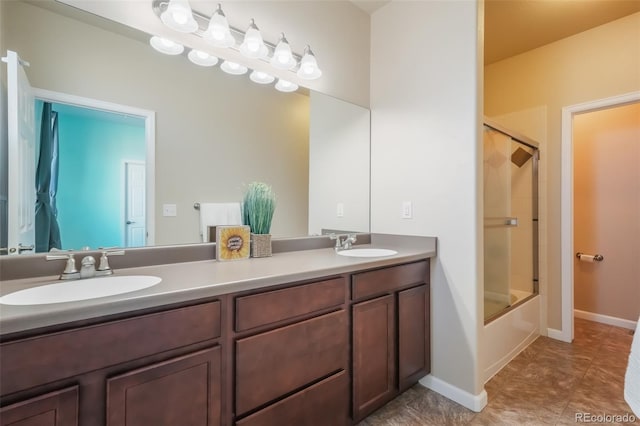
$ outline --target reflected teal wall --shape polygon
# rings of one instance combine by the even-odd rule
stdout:
[[[57,202],[63,249],[79,249],[84,246],[95,247],[124,246],[124,212],[125,194],[124,161],[145,161],[145,137],[144,120],[108,113],[54,104],[54,110],[59,112],[60,169]]]

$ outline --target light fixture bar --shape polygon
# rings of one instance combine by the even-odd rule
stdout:
[[[210,18],[192,9],[192,14],[198,25],[198,29],[192,33],[204,38],[203,36],[210,20]],[[155,14],[159,17],[169,5],[168,0],[153,0],[152,4],[152,8]],[[237,28],[230,25],[229,27],[232,34],[237,41],[243,41],[245,34],[245,32]],[[276,45],[265,40],[263,40],[269,51],[268,56],[273,56],[276,46]],[[298,64],[302,58],[302,55],[292,52],[292,55]],[[235,45],[230,48],[239,52],[239,46]],[[269,64],[269,59],[259,59]],[[292,71],[296,71],[295,67]]]

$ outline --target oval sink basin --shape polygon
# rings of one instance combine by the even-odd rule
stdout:
[[[398,253],[397,251],[388,249],[374,248],[361,248],[357,249],[352,249],[340,251],[336,252],[340,255],[350,257],[381,257],[394,255]]]
[[[127,293],[148,288],[158,284],[163,279],[155,276],[108,276],[70,281],[60,281],[55,283],[22,290],[0,297],[0,304],[11,305],[36,305],[68,302],[92,299]]]

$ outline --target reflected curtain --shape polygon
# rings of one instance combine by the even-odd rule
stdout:
[[[61,249],[61,240],[59,226],[57,220],[56,198],[58,183],[58,117],[57,112],[53,111],[51,103],[45,102],[43,106],[40,141],[40,150],[36,175],[36,245],[36,252],[47,252],[54,248]]]

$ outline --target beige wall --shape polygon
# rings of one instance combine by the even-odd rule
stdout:
[[[574,273],[574,307],[579,310],[633,321],[637,320],[640,313],[640,267],[637,262],[640,252],[640,102],[629,105],[576,115],[573,122],[574,178],[574,247],[576,251],[591,254],[602,254],[605,258],[603,262],[587,263],[575,260]]]
[[[480,4],[474,1],[394,1],[373,13],[371,25],[371,56],[372,168],[371,210],[372,232],[438,236],[438,255],[432,265],[432,374],[427,380],[427,385],[469,407],[482,408],[483,388],[479,362],[480,333],[483,327],[481,283],[482,267],[478,261],[482,249],[481,230],[481,201],[478,196],[481,187],[480,118],[479,96],[481,79],[478,17]],[[413,219],[402,219],[401,214],[403,201],[413,202]]]
[[[279,93],[271,87],[258,86],[245,77],[230,76],[214,69],[196,67],[184,57],[171,57],[157,53],[146,44],[21,2],[3,2],[5,15],[5,44],[32,64],[27,70],[31,83],[35,87],[156,111],[156,244],[199,242],[198,213],[193,208],[193,202],[224,202],[240,200],[245,185],[257,179],[273,185],[278,201],[272,231],[276,237],[307,234],[309,101],[306,95]],[[161,208],[164,203],[177,205],[178,217],[162,217]],[[96,191],[103,184],[96,182]]]
[[[542,157],[546,164],[547,172],[545,184],[548,196],[547,207],[548,222],[540,227],[546,226],[547,244],[548,327],[555,329],[561,329],[560,205],[561,149],[561,111],[563,107],[591,100],[600,99],[640,89],[640,12],[557,42],[485,67],[484,110],[486,115],[492,117],[526,110],[547,109],[547,145]],[[513,128],[512,129],[526,134],[526,129]]]

